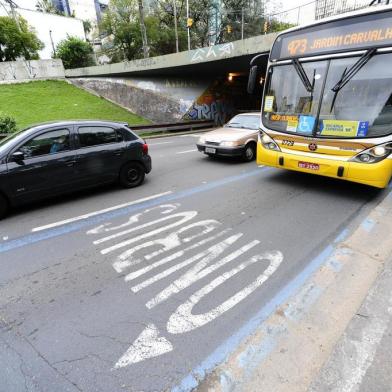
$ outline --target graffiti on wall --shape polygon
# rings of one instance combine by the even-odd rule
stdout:
[[[231,42],[224,44],[211,46],[207,48],[202,48],[198,49],[193,53],[190,61],[195,62],[202,61],[214,58],[221,58],[229,56],[233,53],[234,49],[234,44]]]
[[[215,81],[194,103],[185,115],[183,119],[194,120],[212,120],[217,124],[223,124],[229,120],[234,115],[235,111],[234,103],[229,91],[226,91],[225,82]]]

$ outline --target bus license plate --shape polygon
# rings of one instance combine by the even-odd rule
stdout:
[[[205,153],[215,154],[216,153],[216,149],[214,148],[206,147],[205,149]]]
[[[304,169],[314,170],[316,171],[320,169],[319,164],[318,164],[307,162],[300,161],[299,163],[298,161],[298,167]]]

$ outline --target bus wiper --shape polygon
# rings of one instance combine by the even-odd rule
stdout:
[[[357,62],[351,66],[347,71],[346,67],[342,74],[340,79],[331,90],[335,93],[331,104],[330,112],[332,112],[337,96],[339,92],[355,75],[362,67],[366,65],[369,60],[373,57],[377,50],[377,48],[372,48],[359,58]]]
[[[311,93],[313,92],[314,87],[314,83],[315,82],[311,83],[302,65],[298,60],[299,59],[293,59],[292,61],[295,69],[306,90]]]

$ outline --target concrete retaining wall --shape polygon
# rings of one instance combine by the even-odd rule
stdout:
[[[76,78],[78,79],[67,79],[77,86],[86,89],[114,102],[154,122],[165,122],[180,121],[190,109],[194,103],[204,92],[210,84],[210,80],[195,80],[172,78],[152,78],[144,79],[134,78],[130,79],[110,78]]]
[[[42,79],[58,79],[65,78],[65,72],[61,59],[53,59],[51,60],[39,60],[7,62],[0,62],[0,83],[6,83]]]

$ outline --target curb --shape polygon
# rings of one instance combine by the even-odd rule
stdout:
[[[199,384],[197,391],[247,391],[302,392],[307,390],[321,369],[357,311],[392,253],[392,243],[386,233],[392,232],[392,193],[381,201],[349,236],[344,231],[315,261],[319,264],[312,275],[284,305],[278,307],[265,321],[261,320],[255,332],[246,338],[234,352]]]
[[[354,316],[326,364],[321,371],[313,381],[308,392],[334,392],[369,391],[378,392],[392,390],[391,357],[392,336],[388,328],[392,321],[392,295],[391,291],[392,281],[392,257],[386,263],[384,269],[377,279],[359,310]]]

